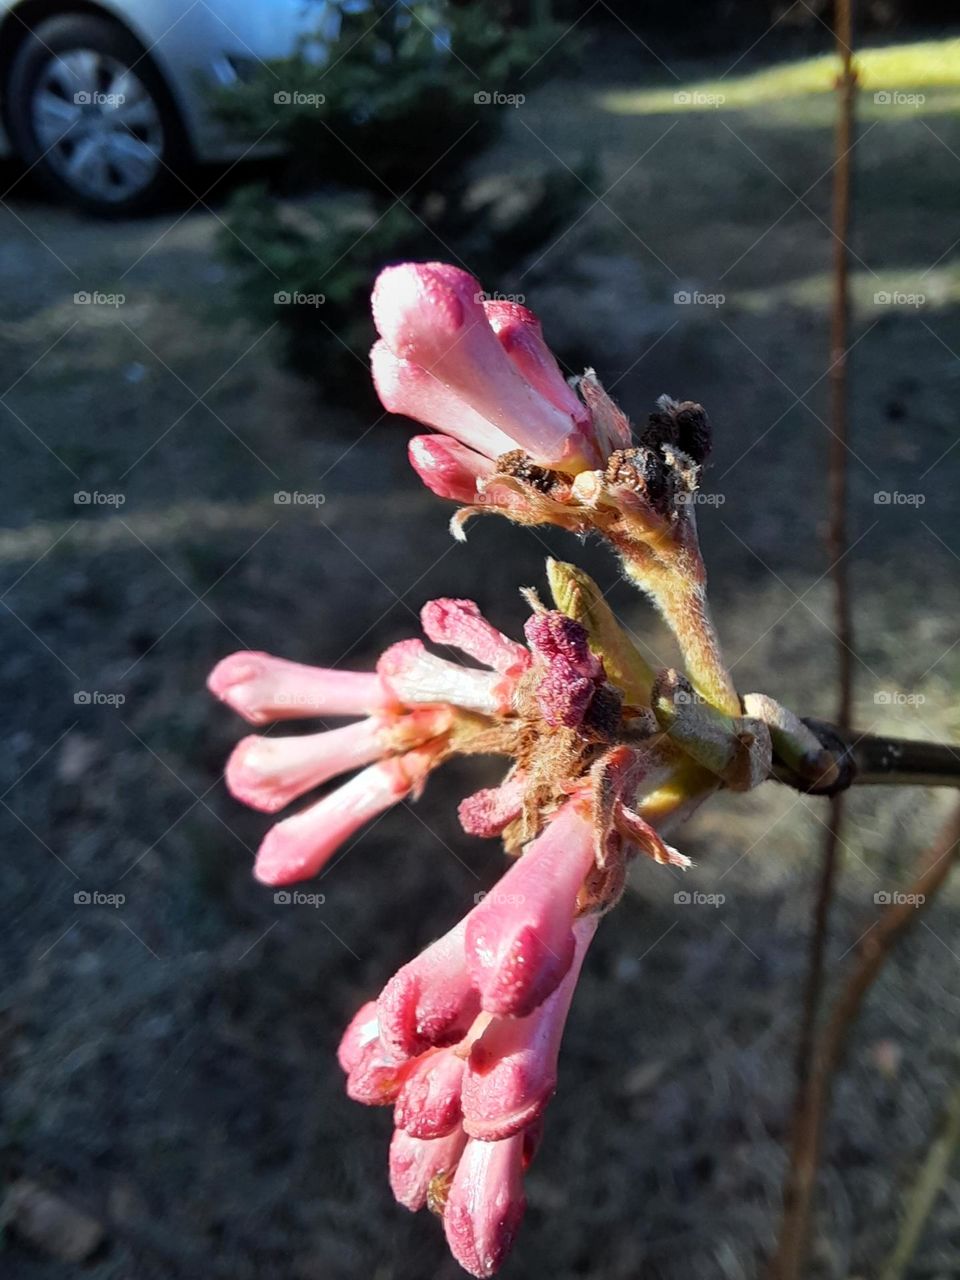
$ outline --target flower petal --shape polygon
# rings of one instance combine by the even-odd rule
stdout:
[[[400,969],[385,986],[377,1002],[381,1042],[388,1056],[401,1060],[421,1054],[430,1047],[455,1043],[464,1035],[480,1011],[479,994],[473,986],[467,964],[464,941],[466,924],[465,918]]]
[[[402,1085],[395,1104],[395,1125],[407,1131],[411,1136],[428,1139],[444,1136],[459,1126],[461,1115],[461,1089],[466,1062],[450,1049],[440,1049],[424,1055],[415,1062]]]
[[[403,415],[453,437],[490,458],[516,450],[516,441],[480,414],[437,376],[420,365],[395,355],[384,341],[380,339],[370,352],[373,380],[381,402],[388,412]]]
[[[526,1205],[523,1189],[524,1136],[519,1134],[498,1142],[468,1140],[452,1182],[444,1211],[444,1228],[448,1244],[456,1261],[474,1277],[489,1277],[499,1269],[509,1252],[523,1217]]]
[[[430,653],[419,639],[397,642],[384,652],[378,663],[378,675],[400,700],[407,704],[449,702],[461,708],[493,716],[501,715],[509,708],[514,682],[495,673],[480,671],[449,662]]]
[[[467,1140],[462,1128],[457,1127],[449,1134],[438,1139],[426,1140],[414,1138],[401,1129],[395,1131],[391,1142],[389,1160],[390,1185],[396,1200],[410,1211],[419,1211],[435,1197],[442,1201],[445,1197],[445,1191],[453,1177]]]
[[[525,646],[510,639],[484,618],[475,602],[468,600],[442,598],[427,602],[421,610],[421,623],[427,638],[437,644],[449,645],[458,648],[484,665],[504,674],[520,675],[531,665],[531,654]]]
[[[408,456],[412,466],[425,485],[438,496],[465,504],[477,503],[483,500],[477,489],[478,482],[493,475],[495,465],[486,457],[443,435],[413,436],[408,445]]]
[[[412,752],[404,756],[386,760],[370,766],[312,805],[272,827],[259,847],[254,872],[257,879],[268,885],[283,885],[293,883],[316,874],[336,851],[339,846],[369,820],[407,795],[425,774],[429,767],[407,768],[404,764],[422,753]]]
[[[556,1087],[558,1057],[563,1031],[583,961],[600,919],[596,914],[579,918],[573,926],[576,943],[575,958],[557,990],[526,1018],[495,1018],[472,1045],[463,1081],[462,1104],[465,1130],[471,1137],[495,1141],[524,1130],[540,1116]]]
[[[382,270],[374,288],[372,302],[376,328],[394,355],[424,368],[541,465],[562,465],[571,453],[577,431],[574,420],[537,392],[519,373],[492,332],[480,299],[480,284],[466,272],[443,263],[407,263]],[[503,451],[492,439],[481,450],[491,456]],[[442,426],[446,434],[458,434],[449,423]]]
[[[306,792],[341,774],[370,763],[385,754],[381,721],[370,718],[340,728],[315,734],[279,738],[251,735],[239,741],[230,757],[225,774],[229,790],[235,798],[261,811],[275,812]]]
[[[467,918],[466,943],[468,963],[474,981],[480,991],[483,1010],[499,1015],[527,1016],[555,990],[570,966],[574,952],[573,924],[579,890],[594,861],[592,825],[579,811],[576,801],[568,801]]]
[[[325,669],[289,661],[261,652],[241,651],[224,658],[211,672],[207,682],[210,691],[253,724],[264,724],[274,720],[315,716],[352,716],[396,706],[396,700],[375,674]]]

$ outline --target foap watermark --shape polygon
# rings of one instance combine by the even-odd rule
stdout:
[[[909,506],[919,507],[925,505],[926,495],[922,493],[908,493],[897,491],[876,491],[873,496],[874,505]]]
[[[324,294],[305,292],[297,290],[279,290],[274,293],[273,300],[275,305],[286,305],[309,306],[316,308],[323,306],[326,300]]]
[[[319,704],[317,696],[308,694],[296,693],[288,691],[278,691],[273,700],[278,707],[298,708],[319,716],[323,711],[323,705]]]
[[[696,491],[677,494],[677,504],[696,505],[702,505],[718,507],[725,504],[726,496],[721,493],[707,493],[696,489]]]
[[[879,690],[874,695],[874,705],[905,706],[923,706],[927,700],[925,695],[918,693],[906,693],[890,690]]]
[[[917,909],[925,903],[926,899],[924,894],[910,893],[895,890],[891,891],[878,891],[873,894],[873,900],[876,905],[889,906],[911,906]]]
[[[119,508],[125,504],[126,498],[123,493],[113,492],[103,492],[96,490],[92,491],[76,491],[73,496],[74,505],[81,506],[113,506]]]
[[[125,704],[126,696],[121,693],[108,692],[96,690],[91,691],[85,690],[77,690],[73,696],[74,704],[80,706],[106,706],[119,707]]]
[[[93,106],[115,108],[123,105],[126,101],[126,96],[121,93],[105,93],[97,91],[76,91],[73,96],[74,104],[82,106]]]
[[[324,493],[309,493],[298,491],[276,491],[273,497],[274,505],[297,506],[311,506],[318,507],[325,504],[326,499]]]
[[[681,905],[708,906],[716,908],[722,906],[726,901],[726,896],[721,893],[706,893],[699,891],[678,891],[673,896],[674,904]]]
[[[487,891],[479,891],[473,895],[475,904],[488,900],[499,906],[520,906],[526,901],[524,894],[506,893],[497,889]]]
[[[707,705],[707,700],[701,694],[690,688],[684,688],[680,687],[673,695],[673,702],[677,705]]]
[[[97,290],[82,290],[74,293],[73,298],[74,305],[108,306],[118,308],[126,303],[126,296],[122,293],[110,293]]]
[[[484,302],[500,302],[513,303],[525,306],[526,298],[525,294],[519,293],[505,293],[496,291],[490,292],[481,289],[474,296],[474,301],[482,304]]]
[[[280,905],[309,906],[316,909],[325,904],[327,898],[321,893],[304,892],[299,890],[279,890],[274,893],[273,898],[275,904]]]
[[[686,106],[707,107],[718,108],[726,102],[726,95],[714,92],[694,91],[677,91],[672,95],[675,105]]]
[[[278,90],[273,95],[273,102],[277,105],[305,106],[317,108],[326,104],[326,96],[321,93],[306,93],[296,90]]]
[[[474,93],[474,104],[479,105],[507,106],[517,108],[523,105],[526,100],[525,95],[520,93],[506,93],[496,90],[484,90]]]
[[[882,291],[874,292],[873,298],[874,304],[880,306],[909,307],[918,309],[924,306],[927,300],[925,294],[918,292],[907,292],[900,290]]]
[[[75,905],[84,906],[88,905],[101,906],[108,906],[116,909],[125,904],[126,896],[122,893],[106,893],[99,890],[76,890],[73,895],[73,901]]]
[[[679,290],[673,294],[673,301],[675,305],[708,306],[718,308],[724,304],[727,298],[721,293],[710,293],[697,290]]]
[[[892,90],[882,90],[874,93],[873,102],[879,106],[905,106],[918,108],[926,102],[926,96],[921,93]]]

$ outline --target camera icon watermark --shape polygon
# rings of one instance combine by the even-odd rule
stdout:
[[[496,291],[491,292],[483,290],[479,290],[474,296],[474,301],[482,304],[484,302],[503,302],[517,304],[522,306],[525,305],[526,295],[521,293],[504,293]]]
[[[926,695],[918,693],[905,693],[894,690],[880,690],[874,693],[874,704],[882,706],[923,706],[927,700]]]
[[[274,903],[278,905],[307,905],[315,909],[325,904],[326,898],[324,894],[318,893],[309,893],[297,890],[277,890],[273,896]]]
[[[916,109],[923,105],[926,101],[926,97],[923,93],[907,92],[896,90],[882,90],[874,93],[873,98],[874,104],[880,106],[907,106]]]
[[[74,505],[83,506],[113,506],[119,508],[125,504],[126,498],[123,493],[108,493],[96,491],[76,491],[73,496]]]
[[[926,304],[927,298],[925,294],[918,292],[908,292],[900,290],[881,290],[874,293],[873,298],[874,305],[882,306],[909,307],[919,309]]]
[[[701,505],[719,507],[725,505],[726,497],[723,493],[707,493],[700,490],[696,490],[692,492],[685,492],[677,495],[677,501],[679,505]]]
[[[873,496],[874,505],[909,506],[919,507],[924,505],[926,501],[926,495],[922,493],[906,493],[898,491],[876,491]]]
[[[83,106],[94,106],[115,108],[124,104],[127,97],[121,93],[105,93],[97,91],[80,91],[74,92],[73,100],[76,105]]]
[[[109,706],[117,708],[125,704],[127,698],[124,694],[99,691],[78,690],[74,692],[73,699],[74,704],[78,706]]]
[[[306,93],[294,90],[280,90],[273,93],[273,102],[277,105],[307,106],[315,108],[325,105],[327,99],[323,93]]]
[[[677,290],[673,296],[674,305],[686,305],[707,306],[718,308],[726,303],[726,296],[721,293],[710,293],[697,290]]]
[[[720,93],[706,92],[694,90],[690,91],[678,91],[673,94],[674,105],[683,106],[707,107],[718,108],[726,102],[726,95]]]
[[[274,305],[287,305],[310,306],[316,308],[325,305],[326,299],[324,294],[320,293],[305,292],[298,290],[277,290],[273,296]]]
[[[911,906],[917,909],[926,902],[926,896],[922,894],[910,893],[895,890],[893,891],[878,891],[873,894],[873,900],[876,905],[887,906]]]
[[[309,506],[318,507],[324,505],[326,500],[325,493],[310,493],[298,491],[276,491],[273,496],[274,505],[295,506]]]
[[[83,906],[85,905],[108,906],[116,909],[125,904],[126,900],[126,895],[122,893],[107,893],[97,890],[76,890],[73,895],[73,901],[75,905]]]
[[[498,90],[481,90],[474,94],[474,104],[479,105],[509,106],[515,108],[522,106],[526,100],[526,95],[519,93],[505,93]]]
[[[680,890],[673,895],[674,904],[682,905],[707,906],[717,908],[723,905],[726,901],[726,896],[721,893],[704,893],[700,891],[692,891]]]
[[[98,290],[82,290],[74,292],[73,301],[75,305],[107,306],[117,308],[125,304],[126,300],[125,294],[119,293],[110,293]]]

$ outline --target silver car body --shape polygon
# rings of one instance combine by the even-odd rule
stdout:
[[[367,7],[363,2],[324,3],[319,0],[96,0],[96,6],[83,5],[82,13],[99,11],[120,23],[137,38],[162,73],[180,111],[196,159],[203,161],[228,161],[246,153],[262,153],[266,146],[257,139],[229,139],[210,115],[207,94],[211,85],[229,85],[266,61],[291,54],[301,40],[308,37],[311,53],[322,62],[330,45],[338,39],[343,13]],[[34,0],[0,0],[0,41],[4,31],[15,37],[24,31],[18,10],[32,13],[32,27],[37,25],[38,7]],[[40,13],[41,19],[74,12],[69,0],[49,0]],[[286,88],[277,80],[277,92]]]

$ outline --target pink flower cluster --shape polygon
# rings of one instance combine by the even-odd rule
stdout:
[[[577,894],[593,860],[592,827],[573,801],[567,804],[486,897],[453,929],[398,971],[375,1000],[361,1008],[339,1046],[349,1096],[360,1103],[394,1106],[395,1130],[390,1151],[390,1183],[398,1201],[412,1211],[428,1205],[442,1215],[447,1242],[458,1262],[475,1277],[494,1274],[509,1250],[525,1208],[522,1176],[538,1145],[542,1113],[556,1086],[560,1042],[582,962],[599,920],[598,915],[577,916]]]
[[[405,264],[384,269],[376,282],[371,303],[380,339],[370,352],[375,385],[386,410],[413,418],[443,434],[416,436],[409,442],[410,461],[426,485],[438,495],[464,503],[482,502],[484,485],[496,473],[495,458],[520,450],[535,464],[572,476],[582,471],[604,466],[610,450],[630,444],[629,423],[612,407],[595,381],[585,377],[580,384],[586,403],[569,387],[544,339],[537,316],[514,301],[487,300],[478,281],[465,271],[445,263]]]
[[[363,717],[344,727],[289,737],[250,735],[237,744],[226,767],[226,783],[236,799],[270,814],[339,775],[360,769],[350,780],[269,830],[258,851],[254,875],[269,885],[287,884],[317,874],[341,845],[365,823],[404,798],[418,795],[428,774],[448,754],[459,711],[493,718],[509,713],[515,684],[531,663],[531,654],[482,618],[476,605],[469,601],[439,600],[428,603],[421,615],[426,636],[438,644],[455,645],[490,668],[483,672],[435,656],[416,638],[395,644],[382,655],[374,674],[317,668],[256,652],[237,652],[222,660],[209,675],[208,689],[255,726],[286,719]]]
[[[582,891],[597,856],[591,795],[583,784],[574,786],[496,885],[459,924],[399,971],[349,1025],[339,1049],[350,1098],[369,1104],[393,1104],[396,1128],[390,1155],[390,1181],[398,1201],[412,1210],[428,1204],[442,1214],[449,1246],[461,1265],[478,1277],[494,1273],[510,1247],[524,1208],[522,1175],[537,1146],[542,1112],[555,1087],[561,1036],[584,956],[599,920]],[[421,788],[429,772],[477,733],[516,722],[521,687],[536,690],[529,702],[546,725],[579,726],[605,694],[602,664],[589,653],[583,629],[561,614],[539,613],[526,624],[529,648],[504,637],[468,600],[435,600],[422,610],[423,632],[433,643],[456,646],[485,667],[472,669],[433,655],[419,639],[402,642],[385,651],[374,674],[322,670],[259,653],[239,652],[221,661],[208,678],[211,691],[255,725],[291,718],[355,716],[349,725],[294,737],[250,736],[236,746],[225,773],[234,796],[270,814],[343,772],[358,770],[351,779],[269,830],[258,852],[255,875],[269,885],[287,884],[316,874],[363,822]],[[460,806],[463,826],[476,834],[495,835],[520,816],[524,799],[523,774],[515,769],[501,787],[471,796]]]

